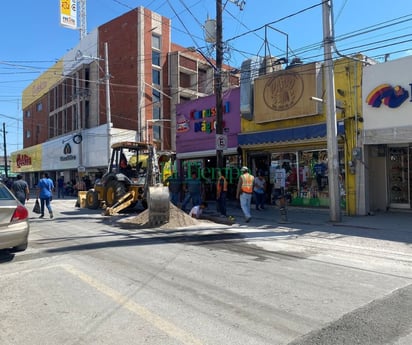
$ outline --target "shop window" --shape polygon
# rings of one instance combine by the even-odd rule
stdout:
[[[410,204],[409,197],[409,156],[408,147],[390,147],[388,153],[389,157],[388,162],[389,166],[388,168],[389,190],[389,200],[391,204]]]
[[[270,182],[272,186],[272,199],[276,199],[279,193],[284,193],[291,204],[298,206],[329,206],[328,159],[327,150],[314,150],[310,151],[301,151],[294,153],[280,153],[272,154],[271,158],[270,177]],[[341,207],[345,207],[345,174],[343,163],[340,167],[339,185],[341,200]],[[344,151],[340,149],[339,154],[339,161],[343,162]]]

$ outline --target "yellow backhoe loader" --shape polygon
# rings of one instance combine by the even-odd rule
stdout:
[[[169,221],[169,194],[168,189],[163,183],[169,174],[168,170],[174,157],[172,152],[158,152],[153,144],[141,142],[128,142],[120,142],[112,144],[112,152],[108,170],[101,179],[96,181],[94,187],[87,192],[86,197],[86,207],[91,209],[104,208],[104,215],[113,215],[118,213],[123,210],[133,208],[139,201],[149,212],[149,222],[155,224]]]

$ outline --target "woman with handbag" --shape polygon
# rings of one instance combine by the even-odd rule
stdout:
[[[54,183],[49,177],[48,173],[44,173],[38,184],[38,190],[37,197],[40,198],[41,209],[41,213],[39,218],[43,218],[44,217],[44,213],[45,205],[47,208],[51,219],[52,217],[53,219],[53,213],[52,208],[50,204],[52,197],[52,192],[54,189]]]

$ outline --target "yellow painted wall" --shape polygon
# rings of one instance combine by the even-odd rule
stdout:
[[[31,104],[38,100],[50,90],[58,81],[62,79],[63,71],[63,60],[60,60],[56,63],[39,77],[35,80],[23,91],[22,100],[22,106],[23,110]]]
[[[11,154],[11,171],[14,173],[25,172],[42,171],[42,145],[40,144],[22,150],[16,151]]]
[[[348,163],[353,160],[352,153],[353,149],[358,146],[357,139],[357,132],[360,132],[362,128],[362,122],[358,120],[362,118],[362,99],[361,86],[363,63],[357,60],[363,59],[360,54],[353,59],[346,58],[335,61],[334,69],[336,96],[336,101],[341,101],[345,109],[341,115],[345,125],[345,146],[346,186],[346,210],[348,215],[356,215],[356,193],[357,189],[356,182],[356,175],[352,173]]]

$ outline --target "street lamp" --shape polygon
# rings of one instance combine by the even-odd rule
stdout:
[[[148,119],[147,118],[146,123],[146,142],[148,142],[150,141],[149,132],[149,123],[156,124],[156,123],[167,122],[171,122],[171,119]]]

